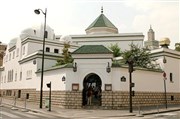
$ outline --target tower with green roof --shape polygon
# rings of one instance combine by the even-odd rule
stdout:
[[[118,30],[116,26],[103,14],[103,8],[101,8],[101,14],[93,21],[95,22],[92,22],[89,26],[85,31],[86,31],[86,34],[118,34]]]

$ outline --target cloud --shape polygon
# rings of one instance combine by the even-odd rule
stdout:
[[[151,0],[129,0],[125,1],[125,4],[126,6],[135,8],[136,10],[143,11],[148,11],[151,7],[153,3],[153,1]]]
[[[178,9],[179,9],[178,3],[175,2],[171,3],[160,2],[152,4],[147,9],[149,10],[141,13],[142,14],[137,14],[134,18],[132,26],[135,31],[148,31],[150,24],[152,25],[155,32],[155,36],[157,40],[159,40],[163,37],[169,37],[171,41],[171,45],[170,45],[174,50],[174,44],[177,42],[179,42],[179,13]],[[145,37],[148,32],[144,32]],[[147,37],[144,39],[147,40]],[[138,6],[134,6],[135,8]]]

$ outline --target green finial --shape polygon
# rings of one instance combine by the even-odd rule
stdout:
[[[101,14],[103,14],[103,5],[101,8]]]

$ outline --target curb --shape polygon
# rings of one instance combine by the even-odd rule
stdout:
[[[53,112],[46,110],[47,111],[43,110],[39,110],[37,109],[27,108],[25,109],[24,107],[20,106],[15,106],[11,104],[6,103],[2,103],[1,107],[2,106],[7,107],[11,107],[9,108],[14,107],[22,110],[26,109],[24,110],[29,111],[36,113],[46,113],[47,114],[48,112],[48,116],[49,115],[58,117],[69,118],[68,116],[60,115],[61,114],[55,111],[51,111]],[[150,115],[162,113],[172,112],[176,111],[180,111],[180,107],[179,109],[172,109],[166,110],[162,110],[158,112],[157,111],[153,112],[146,112],[140,114],[144,115]],[[127,114],[122,115],[124,114],[120,115],[112,116],[114,115],[110,116],[111,115],[103,116],[96,116],[99,117],[128,117],[132,116],[130,117],[138,115],[135,113],[129,113],[131,114],[125,113]]]
[[[180,111],[180,109],[172,109],[168,110],[165,110],[157,112],[151,112],[141,113],[144,115],[149,115],[162,113],[172,112],[176,111]]]
[[[51,114],[51,112],[47,110],[48,111],[43,111],[42,109],[42,111],[37,109],[27,108],[26,107],[26,111],[23,112],[25,112],[30,111],[36,113],[43,113],[41,114],[46,113],[47,115],[47,112],[49,116],[50,115],[58,117],[69,118],[69,116],[65,116],[61,115],[60,114],[55,112],[54,114],[54,110]],[[137,115],[134,113],[130,114],[126,113],[128,114],[113,116],[108,115],[106,116],[96,116],[100,118],[103,117],[126,117],[133,116]],[[11,104],[6,103],[2,103],[3,106],[6,107],[12,108],[10,107],[19,108],[16,110],[24,110],[25,108],[21,106],[16,106],[18,105],[15,106]]]

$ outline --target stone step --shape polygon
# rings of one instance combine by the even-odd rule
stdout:
[[[86,109],[101,109],[101,106],[93,105],[87,105],[83,108]]]

